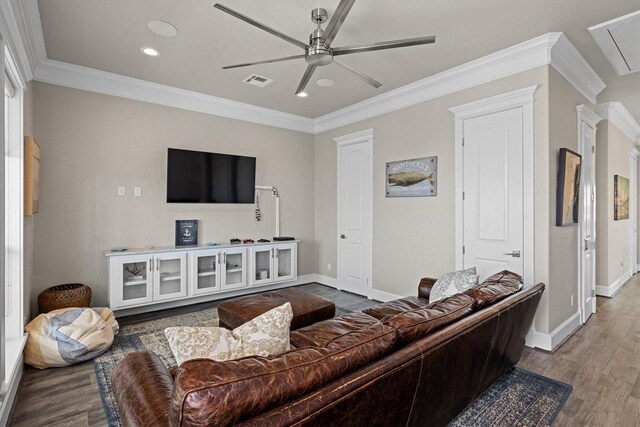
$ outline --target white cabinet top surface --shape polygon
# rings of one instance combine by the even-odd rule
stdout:
[[[220,249],[247,247],[263,246],[293,243],[299,243],[299,240],[290,240],[288,241],[275,241],[259,243],[235,244],[208,245],[206,244],[194,246],[149,246],[138,248],[127,248],[123,250],[113,250],[113,249],[104,251],[104,255],[108,257],[115,256],[122,256],[139,254],[152,253],[186,251]]]

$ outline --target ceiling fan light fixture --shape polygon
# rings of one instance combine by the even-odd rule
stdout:
[[[160,52],[157,50],[153,48],[149,47],[143,47],[139,50],[141,50],[141,52],[149,56],[155,57],[160,56]]]
[[[334,85],[335,83],[335,81],[331,79],[327,78],[321,78],[316,81],[316,85],[320,86],[321,87],[330,87]]]
[[[298,92],[300,93],[295,94],[299,97],[303,98],[308,96],[309,95],[305,92]]]

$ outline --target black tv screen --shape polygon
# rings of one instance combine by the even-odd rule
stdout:
[[[255,171],[256,157],[249,157],[187,150],[168,148],[167,186],[167,203],[254,203],[255,185]]]

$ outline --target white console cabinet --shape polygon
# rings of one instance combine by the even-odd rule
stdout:
[[[269,246],[253,247],[249,249],[251,265],[251,270],[250,274],[251,278],[250,282],[251,286],[257,286],[274,283],[284,282],[296,279],[296,273],[297,245],[294,243],[285,243],[283,244],[276,244]]]
[[[284,243],[265,243],[241,245],[155,248],[105,252],[109,263],[109,306],[115,310],[145,306],[215,294],[219,294],[219,298],[223,298],[231,291],[241,291],[246,288],[294,281],[297,277],[297,241]]]

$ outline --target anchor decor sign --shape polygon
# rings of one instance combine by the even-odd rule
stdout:
[[[406,160],[386,163],[386,197],[425,197],[437,195],[437,156]]]

